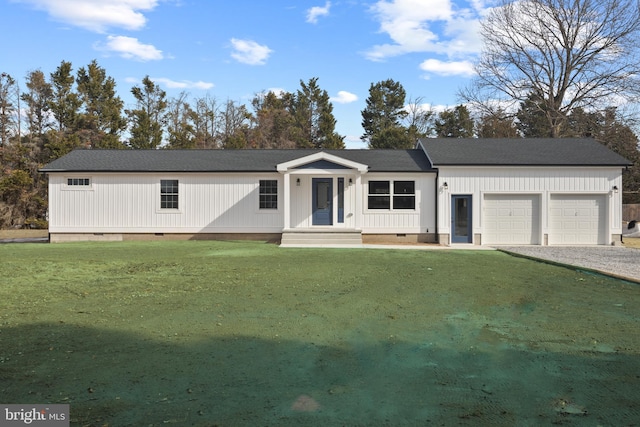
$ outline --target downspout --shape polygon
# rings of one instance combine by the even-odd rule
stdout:
[[[431,159],[426,149],[419,138],[416,144],[416,148],[421,149],[427,158],[432,169],[435,169],[436,173],[435,188],[435,225],[434,229],[436,237],[436,243],[440,244],[439,231],[439,173],[439,169],[434,167],[433,161]]]
[[[436,197],[435,200],[435,227],[436,239],[436,243],[440,244],[439,231],[439,191],[438,193],[439,185],[439,169],[436,169],[435,192]]]

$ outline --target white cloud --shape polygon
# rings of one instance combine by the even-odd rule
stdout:
[[[231,43],[234,50],[231,54],[232,57],[238,61],[250,65],[264,65],[269,56],[273,51],[265,45],[261,45],[254,41],[232,38]]]
[[[451,0],[379,0],[370,9],[380,24],[380,32],[388,35],[392,42],[374,46],[365,53],[366,58],[375,61],[381,61],[389,57],[410,53],[423,52],[430,52],[448,55],[452,56],[474,54],[478,53],[481,48],[477,31],[479,27],[478,23],[485,10],[485,2],[481,0],[471,0],[468,8],[461,8],[455,7]]]
[[[288,93],[285,89],[281,88],[270,88],[265,91],[262,93],[266,95],[267,94],[270,92],[277,96],[277,97],[281,97],[285,94]]]
[[[215,86],[213,83],[200,81],[195,82],[187,80],[177,81],[168,78],[158,77],[149,77],[153,82],[159,85],[163,85],[169,89],[190,89],[207,90],[212,88]],[[133,85],[137,85],[141,83],[141,79],[133,77],[126,77],[124,81]]]
[[[95,49],[104,51],[115,52],[122,57],[128,59],[132,59],[144,62],[154,60],[160,60],[164,58],[163,52],[152,45],[140,43],[136,38],[121,36],[108,36],[104,44],[99,43],[94,45]]]
[[[468,77],[475,74],[472,61],[443,61],[435,59],[427,59],[420,64],[420,69],[421,69],[430,73],[437,74],[443,76],[463,76]]]
[[[334,102],[340,104],[346,104],[354,102],[358,100],[358,96],[352,93],[345,91],[339,91],[336,97],[331,97],[329,101]]]
[[[177,81],[166,78],[155,78],[151,77],[150,79],[155,82],[163,85],[170,89],[193,89],[206,90],[210,89],[214,87],[214,83],[199,81],[195,82],[187,80]]]
[[[146,17],[141,13],[153,10],[157,5],[159,0],[14,0],[32,5],[37,9],[45,11],[55,20],[96,32],[104,32],[109,28],[123,28],[129,30],[137,30],[143,28],[146,23]]]
[[[317,23],[319,17],[324,16],[328,16],[331,5],[331,1],[327,1],[323,7],[319,6],[314,6],[307,10],[307,17],[306,22],[314,24]]]

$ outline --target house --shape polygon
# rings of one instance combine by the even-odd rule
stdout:
[[[40,169],[49,175],[49,229],[51,241],[186,238],[201,239],[244,238],[282,240],[282,244],[293,246],[314,240],[318,244],[353,244],[380,242],[422,242],[448,245],[460,243],[479,245],[519,244],[547,245],[576,244],[615,244],[622,234],[622,171],[631,163],[592,139],[421,139],[412,150],[75,150]]]

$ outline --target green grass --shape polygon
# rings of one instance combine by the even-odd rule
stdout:
[[[496,425],[512,425],[512,421],[552,422],[562,415],[549,404],[567,393],[566,384],[587,390],[601,366],[587,354],[604,353],[638,372],[640,349],[636,332],[640,322],[634,311],[640,302],[640,288],[629,283],[489,251],[437,251],[342,249],[286,249],[265,243],[195,241],[0,245],[0,403],[70,403],[73,425],[359,425],[405,425],[481,421]],[[603,420],[626,422],[630,409],[612,415],[616,405],[575,391],[592,412],[601,406]],[[621,406],[638,395],[638,377],[628,376],[617,398]],[[565,378],[562,366],[577,366],[585,363],[585,379]],[[297,410],[294,403],[302,395],[319,402],[320,409]],[[493,383],[481,396],[492,396],[489,406],[477,408],[475,391]],[[542,350],[553,355],[538,369],[532,368]],[[557,379],[541,383],[547,369],[557,369]],[[511,388],[517,383],[520,395],[516,398]]]

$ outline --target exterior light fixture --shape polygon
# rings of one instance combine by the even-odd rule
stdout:
[[[296,186],[300,186],[301,184],[300,178],[297,178],[296,181]]]
[[[612,190],[613,190],[614,193],[618,193],[619,190],[617,186],[613,186]]]
[[[350,185],[352,185],[353,181],[352,178],[349,178],[348,183]]]
[[[448,186],[447,182],[444,182],[442,186],[443,190],[446,191],[448,190]]]

